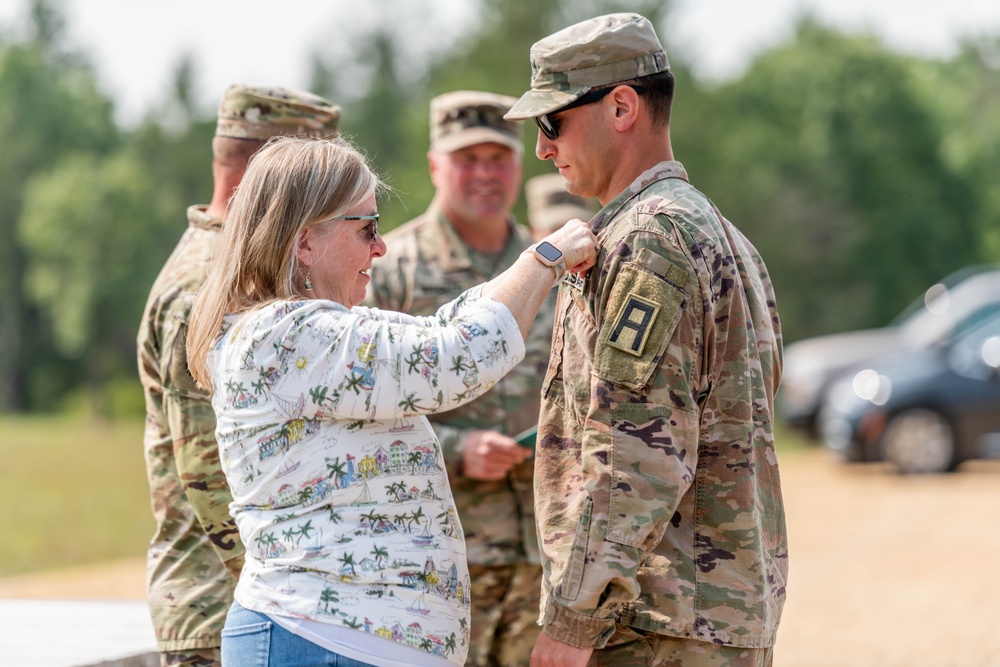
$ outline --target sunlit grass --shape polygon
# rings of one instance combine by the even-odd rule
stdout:
[[[143,454],[141,419],[103,423],[80,417],[23,417],[3,416],[0,420],[0,576],[143,555],[153,530]]]

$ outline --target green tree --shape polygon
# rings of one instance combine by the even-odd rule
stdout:
[[[29,254],[26,271],[28,292],[54,326],[56,344],[61,353],[78,360],[85,370],[91,395],[96,397],[102,412],[109,411],[99,400],[113,376],[134,376],[135,332],[149,288],[160,266],[149,261],[174,241],[173,232],[149,224],[164,215],[153,183],[137,156],[122,152],[104,158],[83,153],[63,160],[58,166],[28,182],[20,225],[20,241]]]
[[[1000,34],[966,39],[955,57],[943,61],[919,59],[912,62],[912,76],[917,83],[925,105],[937,122],[942,138],[942,154],[945,160],[970,186],[978,208],[976,216],[977,236],[982,239],[984,259],[995,262],[1000,260],[1000,189],[995,187],[996,176],[1000,171]]]
[[[928,286],[946,274],[977,259],[970,189],[941,157],[941,135],[916,90],[906,58],[887,51],[876,39],[864,36],[846,36],[805,19],[791,42],[760,56],[741,79],[699,98],[698,118],[678,114],[673,125],[676,153],[691,171],[692,181],[711,195],[723,212],[747,233],[765,257],[776,287],[787,339],[838,330],[883,325]],[[699,138],[713,137],[714,147],[691,143],[685,129],[700,125]],[[686,102],[678,97],[679,111]]]
[[[29,4],[26,37],[18,41],[0,36],[0,157],[0,313],[0,338],[5,342],[0,348],[0,411],[28,408],[34,395],[43,403],[59,388],[52,385],[51,378],[73,382],[72,363],[60,363],[48,345],[51,338],[47,320],[34,308],[26,293],[25,278],[29,258],[16,231],[28,182],[36,175],[50,169],[66,156],[76,153],[105,154],[119,145],[119,136],[113,122],[111,102],[99,92],[91,65],[80,55],[62,50],[63,22],[53,3],[46,0],[32,0]]]

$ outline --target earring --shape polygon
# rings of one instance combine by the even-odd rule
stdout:
[[[311,272],[307,269],[304,281],[304,286],[307,291],[313,291],[313,285],[311,279]]]

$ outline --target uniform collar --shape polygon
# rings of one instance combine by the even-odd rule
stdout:
[[[428,209],[429,217],[433,223],[434,237],[433,242],[440,250],[440,264],[443,271],[452,272],[474,269],[468,246],[461,238],[441,206],[435,200]],[[513,217],[509,216],[507,221],[510,231],[506,245],[502,252],[501,265],[505,267],[513,262],[523,249],[520,239],[521,231]],[[515,257],[507,261],[508,257],[512,252]],[[486,275],[482,270],[476,272]]]
[[[618,213],[628,202],[654,183],[666,179],[674,178],[689,182],[688,175],[682,164],[674,159],[660,162],[642,173],[625,189],[602,209],[593,220],[592,229],[595,234],[600,232]]]
[[[187,208],[187,215],[190,226],[202,229],[215,230],[221,230],[223,223],[222,219],[207,214],[208,205],[194,205]]]

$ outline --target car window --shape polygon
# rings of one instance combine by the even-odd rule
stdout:
[[[997,355],[1000,350],[1000,317],[995,310],[993,316],[980,320],[977,326],[971,326],[961,335],[957,337],[948,355],[949,363],[956,372],[965,376],[984,380],[995,374],[998,363]]]
[[[951,333],[951,338],[954,339],[962,338],[965,334],[991,318],[1000,311],[1000,302],[989,304],[989,305],[976,311],[964,319],[955,326]]]
[[[961,269],[945,276],[942,280],[929,288],[890,321],[889,326],[902,326],[909,320],[926,309],[928,302],[941,293],[942,290],[949,291],[955,288],[959,284],[976,275],[1000,270],[1000,266],[988,264],[984,265],[975,265]]]
[[[912,314],[900,327],[904,345],[911,348],[920,349],[954,336],[958,331],[970,328],[993,312],[1000,310],[1000,270],[973,275],[951,288],[944,288],[934,291],[925,308]]]

